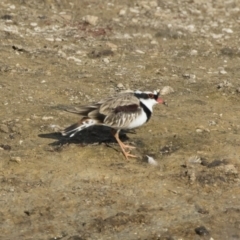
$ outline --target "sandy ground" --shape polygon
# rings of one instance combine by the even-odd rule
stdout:
[[[19,239],[28,240],[32,239],[47,240],[59,239],[68,240],[103,239],[156,239],[160,240],[191,239],[240,239],[240,181],[239,177],[240,161],[240,107],[239,103],[240,91],[239,42],[240,6],[238,1],[205,1],[201,0],[183,1],[136,1],[104,0],[74,1],[1,0],[0,5],[0,95],[0,182],[0,239],[7,240]],[[168,107],[156,106],[152,118],[149,123],[133,132],[122,134],[121,138],[137,147],[133,152],[139,158],[126,161],[108,129],[96,128],[85,130],[73,139],[64,138],[57,131],[78,120],[78,116],[61,111],[59,105],[79,105],[111,95],[120,90],[131,89],[147,90],[162,89],[170,86],[174,92],[166,91],[163,97],[168,103]],[[146,155],[153,157],[158,165],[149,165]]]

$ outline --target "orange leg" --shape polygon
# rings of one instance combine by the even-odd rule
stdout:
[[[128,157],[135,157],[133,158],[138,157],[129,153],[131,152],[127,152],[126,153],[125,148],[134,149],[135,147],[127,145],[124,144],[119,138],[119,132],[120,130],[115,131],[114,129],[112,132],[119,145],[120,146],[123,153],[126,159],[128,159]]]

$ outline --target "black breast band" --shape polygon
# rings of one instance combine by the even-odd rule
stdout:
[[[151,116],[152,112],[140,101],[140,105],[143,109],[147,116],[147,121],[145,122],[148,122]]]

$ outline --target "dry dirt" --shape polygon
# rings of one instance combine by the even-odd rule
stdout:
[[[240,5],[238,0],[141,1],[113,0],[108,1],[98,0],[79,1],[53,0],[1,0],[0,5],[0,92],[1,96],[0,107],[0,240],[24,239],[52,240],[119,239],[164,240],[191,239],[240,239],[240,181],[239,177],[240,163],[240,107],[239,103],[240,91],[239,43]],[[108,129],[96,128],[86,130],[71,140],[60,136],[58,130],[78,120],[78,116],[64,112],[58,107],[64,105],[79,105],[103,98],[123,89],[151,90],[171,86],[175,91],[162,96],[168,103],[168,107],[156,106],[152,118],[149,123],[133,132],[121,134],[122,139],[137,146],[133,153],[139,155],[137,159],[125,160]],[[147,163],[146,154],[156,159],[157,166]]]

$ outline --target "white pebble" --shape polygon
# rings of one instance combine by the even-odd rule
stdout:
[[[190,55],[192,56],[196,56],[198,53],[198,51],[193,49],[193,50],[190,51]]]
[[[119,15],[122,16],[126,14],[126,10],[124,9],[122,9],[119,11]]]
[[[132,13],[139,13],[139,10],[135,8],[129,8],[129,11]]]
[[[38,24],[34,22],[30,23],[31,26],[36,27]]]
[[[53,119],[53,117],[51,116],[46,116],[42,117],[42,120],[46,121],[47,120]]]
[[[98,17],[97,16],[87,15],[83,17],[83,20],[88,23],[94,26],[97,25],[98,19]]]
[[[111,61],[107,58],[103,58],[103,62],[107,64]]]
[[[226,73],[228,72],[223,69],[222,69],[218,72],[223,75],[228,74]]]
[[[145,54],[145,52],[140,50],[136,50],[136,53],[143,54]]]
[[[54,38],[50,37],[46,38],[44,38],[48,41],[49,41],[53,42],[54,40]]]
[[[154,158],[147,155],[146,155],[148,163],[152,165],[157,166],[158,165],[157,161],[154,160]]]
[[[10,156],[10,161],[16,162],[19,163],[21,162],[21,158],[19,157],[12,156],[11,158]]]
[[[55,41],[59,41],[58,42],[62,41],[62,38],[56,38]]]
[[[158,2],[156,1],[150,1],[149,4],[151,7],[158,7]]]
[[[161,95],[166,95],[174,92],[174,89],[172,87],[168,86],[164,86],[160,92]]]
[[[206,132],[210,132],[210,130],[209,129],[204,127],[205,126],[200,126],[196,128],[196,132],[199,133]]]
[[[156,40],[152,40],[150,43],[150,44],[155,45],[159,44],[158,43]]]
[[[190,158],[189,156],[188,162],[191,163],[195,164],[196,163],[201,163],[202,162],[200,157],[196,156],[191,156]]]
[[[209,120],[209,126],[213,126],[217,125],[216,121],[212,120]]]
[[[211,35],[214,39],[218,39],[223,37],[223,34],[217,34],[211,33]]]
[[[60,131],[61,129],[61,127],[59,125],[51,124],[49,126],[50,129],[56,132]]]
[[[10,5],[9,8],[13,10],[17,8],[16,7],[15,5]]]
[[[124,85],[121,83],[120,82],[117,86],[117,88],[122,89],[124,89]]]
[[[68,60],[72,60],[76,62],[77,63],[81,63],[82,62],[81,59],[79,59],[73,56],[71,56],[66,59]]]
[[[58,53],[59,56],[66,58],[67,57],[66,53],[61,50],[59,50]]]
[[[224,28],[223,27],[222,32],[231,33],[229,34],[233,33],[233,30],[229,28]]]
[[[110,42],[107,42],[106,45],[108,47],[113,51],[117,51],[118,47],[118,46]]]
[[[190,31],[191,32],[195,32],[196,30],[195,26],[193,25],[189,25],[185,27],[187,28],[186,29]]]

